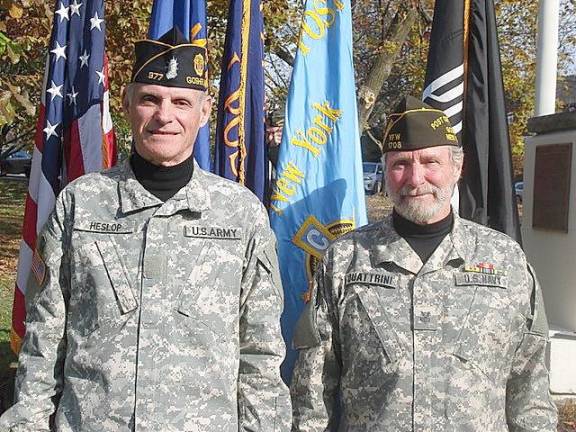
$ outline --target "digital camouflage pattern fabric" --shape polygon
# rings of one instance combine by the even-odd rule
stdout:
[[[544,363],[547,327],[540,289],[519,246],[507,236],[455,216],[454,228],[424,265],[418,256],[393,229],[391,219],[362,228],[337,240],[329,249],[317,274],[315,293],[298,325],[294,342],[300,353],[291,385],[294,421],[293,431],[414,431],[551,432],[556,430],[557,414],[549,393],[548,372]],[[339,388],[342,394],[337,408],[336,401]]]
[[[274,239],[264,208],[247,189],[196,168],[190,182],[165,204],[149,193],[135,179],[128,162],[103,173],[86,175],[67,187],[58,198],[56,208],[39,238],[37,271],[29,287],[27,330],[19,360],[17,379],[16,404],[0,419],[0,431],[49,431],[49,417],[54,413],[56,431],[164,431],[285,431],[290,429],[291,411],[288,390],[280,379],[279,367],[285,353],[279,325],[282,297]]]

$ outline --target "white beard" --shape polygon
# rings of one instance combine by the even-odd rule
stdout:
[[[387,183],[386,187],[388,195],[391,199],[394,205],[396,212],[408,220],[417,224],[423,225],[434,219],[439,212],[445,207],[446,203],[450,201],[454,187],[454,184],[443,189],[431,185],[427,185],[419,188],[413,188],[405,186],[395,193],[389,189]],[[421,203],[415,200],[406,197],[410,195],[423,194],[426,193],[432,193],[434,199],[433,203]]]

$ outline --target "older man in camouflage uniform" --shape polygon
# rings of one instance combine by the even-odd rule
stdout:
[[[556,430],[556,411],[549,394],[548,374],[544,362],[547,326],[540,289],[520,247],[505,235],[463,219],[451,211],[450,197],[461,171],[462,153],[446,115],[409,97],[391,118],[385,139],[387,189],[394,203],[394,214],[381,222],[361,228],[335,242],[328,250],[316,276],[316,291],[298,324],[294,344],[300,351],[291,386],[295,431],[425,431],[429,432],[464,431],[492,432],[513,431],[551,432]]]
[[[0,420],[0,431],[197,431],[288,431],[291,413],[288,390],[280,380],[279,367],[285,351],[278,323],[283,301],[273,237],[264,208],[247,189],[205,172],[193,164],[192,149],[198,129],[208,120],[211,102],[206,94],[205,49],[185,42],[178,31],[170,31],[159,41],[137,41],[133,81],[123,101],[135,139],[135,152],[128,162],[105,172],[87,175],[63,189],[54,212],[40,235],[34,260],[36,269],[28,287],[27,330],[19,360],[16,403]]]

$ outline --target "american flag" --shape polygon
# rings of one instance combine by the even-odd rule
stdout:
[[[22,239],[20,249],[12,318],[11,347],[17,354],[25,331],[25,306],[24,297],[28,278],[34,269],[34,252],[37,235],[46,221],[54,206],[56,196],[64,185],[87,172],[95,171],[112,166],[116,163],[116,143],[109,110],[109,97],[108,66],[105,49],[104,0],[57,0],[42,90],[42,98],[36,130],[34,151],[25,208]]]

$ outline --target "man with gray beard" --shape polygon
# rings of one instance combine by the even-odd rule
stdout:
[[[382,221],[359,229],[335,241],[328,250],[316,274],[312,298],[299,321],[293,344],[300,352],[292,380],[293,431],[425,431],[429,432],[466,431],[500,432],[505,431],[556,431],[557,413],[549,394],[548,372],[544,360],[548,329],[540,288],[520,246],[504,234],[460,218],[451,208],[450,199],[462,169],[463,153],[448,119],[442,112],[408,96],[390,117],[384,140],[387,191],[394,204],[394,214]]]

